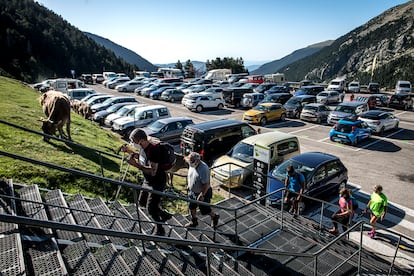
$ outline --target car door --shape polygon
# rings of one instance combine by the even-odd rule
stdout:
[[[315,171],[311,176],[308,183],[306,183],[307,187],[307,194],[313,197],[318,197],[323,194],[324,191],[327,186],[326,177],[326,166],[322,165],[315,168]]]
[[[385,113],[381,115],[381,119],[384,123],[384,129],[387,130],[394,128],[395,124],[395,117],[394,115]]]
[[[322,120],[327,120],[327,118],[330,112],[330,109],[327,107],[323,105],[324,106],[320,106],[319,109],[320,116]]]
[[[282,113],[282,110],[280,105],[273,105],[269,107],[268,118],[269,121],[278,120],[279,120]]]
[[[175,139],[176,139],[177,135],[178,135],[177,122],[170,122],[163,127],[160,132],[162,133],[161,138],[162,136],[162,140],[170,142]]]

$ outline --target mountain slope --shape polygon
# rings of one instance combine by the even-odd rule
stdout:
[[[84,34],[93,39],[97,43],[114,52],[116,56],[122,58],[129,63],[134,64],[141,70],[152,72],[157,70],[157,67],[131,50],[128,49],[115,43],[110,40],[94,34],[86,32]]]
[[[298,80],[306,78],[316,81],[327,81],[337,76],[345,75],[348,80],[356,79],[363,83],[368,83],[371,79],[378,82],[382,85],[389,87],[393,87],[398,79],[404,79],[414,82],[414,1],[409,2],[390,9],[361,26],[355,29],[334,41],[331,45],[310,56],[284,67],[279,71],[285,73],[288,80]],[[373,70],[374,58],[377,64]]]
[[[0,73],[28,82],[35,82],[46,78],[70,76],[71,70],[75,70],[77,76],[83,73],[100,72],[104,70],[119,71],[132,75],[134,66],[127,63],[103,47],[97,44],[72,25],[50,10],[31,0],[0,0]]]
[[[304,58],[313,54],[319,51],[323,48],[332,44],[333,40],[326,41],[311,45],[305,48],[300,49],[295,51],[288,55],[278,60],[275,60],[264,64],[255,70],[250,73],[254,74],[269,74],[276,73],[282,68],[294,62]]]

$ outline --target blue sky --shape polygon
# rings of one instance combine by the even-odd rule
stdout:
[[[330,0],[291,0],[285,1],[271,0],[144,0],[37,0],[44,6],[53,11],[78,29],[96,34],[132,50],[144,58],[155,64],[189,60],[202,61],[226,57],[243,57],[245,64],[275,60],[283,57],[298,49],[323,41],[337,38],[360,26],[390,8],[409,1],[395,0],[344,0],[340,1]]]

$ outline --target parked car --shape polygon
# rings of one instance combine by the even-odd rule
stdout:
[[[333,141],[340,142],[353,145],[357,145],[360,141],[371,138],[372,130],[368,125],[368,124],[360,120],[356,120],[354,121],[342,119],[337,122],[330,131],[329,136],[330,140]]]
[[[393,94],[390,98],[387,105],[388,107],[393,108],[406,110],[413,109],[413,102],[414,94]]]
[[[184,96],[185,94],[185,93],[178,89],[166,89],[168,90],[163,91],[160,97],[161,100],[173,102],[178,101],[180,102]]]
[[[247,137],[236,144],[230,151],[216,159],[212,166],[211,173],[212,178],[218,181],[224,186],[228,188],[236,188],[246,186],[251,186],[253,181],[252,177],[253,173],[254,149],[255,145],[260,145],[270,149],[269,169],[271,169],[285,160],[295,155],[300,154],[300,147],[298,138],[294,135],[276,131],[272,131]]]
[[[355,120],[358,116],[364,112],[368,111],[368,104],[365,102],[353,101],[349,101],[351,102],[344,102],[337,105],[335,109],[331,111],[328,117],[327,122],[328,124],[333,125],[337,122],[342,119]]]
[[[200,112],[204,110],[205,109],[223,109],[225,104],[224,100],[220,99],[215,99],[211,96],[202,95],[198,93],[194,93],[196,94],[190,94],[187,101],[185,103],[185,107],[186,107],[190,110],[194,110],[198,112]]]
[[[292,165],[296,172],[302,173],[305,178],[306,186],[304,193],[305,195],[318,198],[323,200],[327,200],[331,194],[336,193],[342,188],[345,188],[348,180],[348,170],[342,162],[339,157],[327,153],[317,152],[307,152],[292,157],[279,165],[269,172],[268,177],[267,193],[271,193],[285,187],[285,181],[287,169],[288,166]],[[273,203],[278,203],[282,197],[282,192],[274,194],[267,199]],[[306,203],[306,197],[304,201]]]
[[[103,75],[101,74],[92,74],[92,78],[93,84],[100,83],[101,83],[105,80]]]
[[[371,110],[376,108],[377,98],[375,96],[371,95],[360,95],[362,96],[357,96],[355,99],[356,101],[365,102],[368,104],[368,109]]]
[[[93,121],[97,122],[101,125],[105,124],[104,123],[105,118],[109,115],[116,112],[123,107],[132,103],[128,102],[121,102],[123,103],[118,103],[111,106],[110,106],[104,110],[99,111],[95,113],[94,112],[93,118],[92,116]]]
[[[352,81],[354,82],[350,82],[348,85],[348,91],[354,93],[359,93],[360,91],[360,83],[356,81]]]
[[[263,83],[261,84],[252,90],[255,92],[258,93],[263,93],[268,90],[274,86],[278,85],[275,83]]]
[[[412,91],[412,87],[410,81],[400,80],[398,80],[395,87],[395,93],[398,94],[404,94],[411,93]]]
[[[209,88],[208,88],[202,92],[201,93],[201,94],[206,95],[211,95],[213,98],[218,99],[222,99],[222,96],[223,88],[219,87],[211,87]]]
[[[323,86],[315,85],[309,85],[307,86],[302,86],[297,90],[295,91],[294,96],[307,95],[311,95],[315,96],[319,93],[325,90]]]
[[[130,79],[129,77],[118,77],[107,83],[106,82],[106,87],[111,88],[109,89],[113,89],[118,85],[124,83],[131,80]]]
[[[328,116],[331,111],[329,107],[327,105],[320,103],[309,103],[311,104],[307,104],[304,106],[300,115],[300,119],[304,121],[308,121],[315,122],[319,124],[326,121]]]
[[[317,102],[320,103],[325,104],[336,103],[340,101],[340,96],[339,92],[334,90],[329,90],[331,91],[323,91],[318,93],[316,97],[317,97]]]
[[[132,80],[118,85],[114,88],[119,92],[133,92],[135,89],[143,84],[142,81]]]
[[[380,87],[379,83],[371,82],[370,82],[367,87],[367,92],[372,93],[379,93],[380,91]]]
[[[252,108],[258,104],[258,103],[264,99],[264,94],[260,93],[255,93],[247,93],[243,95],[243,100],[242,98],[241,104],[243,108]]]
[[[192,119],[188,117],[170,117],[168,118],[163,118],[158,120],[151,123],[147,126],[143,128],[147,135],[148,136],[156,138],[162,141],[168,142],[172,144],[180,142],[180,138],[183,131],[186,126],[193,123]]]
[[[84,82],[86,84],[92,84],[93,82],[92,75],[90,74],[83,74],[80,76],[80,80]]]
[[[150,97],[150,94],[154,91],[155,91],[160,88],[163,87],[176,88],[169,83],[160,83],[158,84],[152,84],[148,87],[144,88],[140,91],[140,95],[146,97]]]
[[[284,106],[286,110],[286,116],[290,118],[300,118],[300,114],[303,108],[303,106],[309,103],[316,103],[316,96],[310,95],[302,95],[298,96],[294,96],[287,101],[284,105]]]
[[[126,116],[134,116],[135,112],[135,108],[136,109],[140,107],[146,106],[146,104],[128,104],[117,111],[107,116],[106,117],[104,121],[104,125],[110,127],[112,126],[114,120]]]
[[[268,103],[266,102],[273,103],[279,103],[283,105],[284,104],[292,97],[292,94],[288,93],[277,93],[273,94],[270,94],[265,96],[265,98],[259,103]]]
[[[204,161],[209,164],[219,156],[227,152],[237,143],[241,140],[252,135],[256,134],[256,132],[250,125],[245,122],[227,119],[219,119],[221,120],[216,120],[199,123],[186,126],[181,137],[180,147],[183,155],[187,156],[190,152],[194,151],[200,153]]]
[[[112,95],[93,94],[92,94],[92,98],[91,96],[87,101],[86,99],[86,104],[90,107],[95,104],[101,103],[108,99],[112,97]]]
[[[399,119],[392,114],[391,112],[379,110],[371,110],[361,114],[358,118],[358,120],[360,120],[364,122],[371,128],[373,132],[378,134],[383,135],[385,131],[387,131],[391,129],[398,129],[399,125]]]
[[[376,100],[376,106],[385,107],[387,106],[389,99],[389,97],[385,94],[372,94],[372,96],[374,96]]]
[[[252,89],[236,87],[229,87],[225,89],[224,89],[222,95],[223,93],[223,99],[225,100],[226,106],[233,106],[237,108],[240,107],[242,98],[245,93],[252,93],[253,91]]]
[[[112,128],[113,131],[119,134],[123,137],[128,137],[133,129],[146,126],[150,123],[159,119],[171,117],[170,112],[168,108],[162,105],[150,105],[136,108],[134,116],[121,117],[113,121]]]
[[[260,103],[252,109],[245,112],[243,116],[243,120],[248,122],[252,124],[260,124],[264,126],[270,121],[279,120],[284,121],[286,117],[286,111],[282,104],[274,103]]]
[[[149,96],[149,98],[153,99],[154,100],[158,100],[163,92],[167,90],[168,89],[172,89],[175,87],[173,86],[163,86],[165,87],[161,87],[156,90],[151,92]]]
[[[120,96],[118,97],[111,97],[100,103],[97,103],[91,106],[91,109],[93,113],[103,110],[104,110],[110,106],[115,104],[120,103],[127,102],[132,104],[134,103],[138,103],[138,101],[133,97],[124,97]]]
[[[80,100],[84,98],[88,95],[92,94],[96,94],[95,90],[90,88],[76,88],[74,89],[68,89],[68,90],[67,94],[70,100],[75,99]]]
[[[290,88],[286,86],[285,86],[275,85],[277,86],[273,86],[264,92],[265,94],[282,93],[288,93],[290,92]]]

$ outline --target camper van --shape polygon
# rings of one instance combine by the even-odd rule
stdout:
[[[212,69],[214,70],[209,70],[206,76],[205,75],[205,79],[210,80],[217,81],[221,81],[226,80],[228,76],[232,73],[231,70],[232,69]]]
[[[50,87],[57,91],[59,91],[65,94],[68,94],[68,89],[85,88],[86,88],[85,84],[81,81],[76,79],[71,79],[61,78],[57,79],[51,80]]]
[[[344,91],[346,85],[346,81],[345,78],[337,78],[332,80],[331,80],[327,88],[327,90],[335,90],[341,93],[342,92]]]

